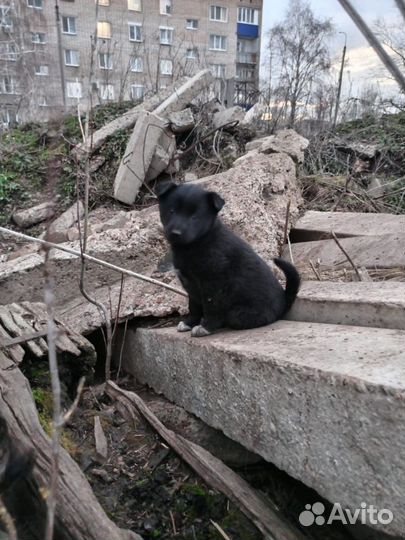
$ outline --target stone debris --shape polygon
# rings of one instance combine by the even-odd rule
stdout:
[[[84,216],[84,204],[80,201],[75,203],[49,225],[47,233],[47,239],[52,242],[57,243],[62,243],[68,241],[68,230]],[[41,237],[45,237],[44,233]]]
[[[291,157],[296,163],[302,163],[304,159],[304,151],[309,145],[309,141],[291,129],[284,129],[273,135],[259,139],[254,140],[246,144],[246,149],[248,152],[267,153],[285,153]]]
[[[25,209],[13,213],[12,218],[17,225],[22,228],[28,228],[41,222],[49,219],[53,217],[55,213],[55,207],[54,203],[50,202],[45,202],[30,208]]]
[[[195,126],[195,120],[192,112],[190,108],[187,108],[181,111],[171,113],[168,117],[170,124],[171,130],[175,133],[181,133],[189,131]]]
[[[178,171],[179,165],[174,154],[176,150],[176,142],[174,133],[179,133],[192,129],[194,125],[194,118],[190,108],[184,108],[212,83],[212,75],[210,70],[204,70],[188,80],[157,107],[152,113],[145,110],[137,113],[135,128],[129,140],[115,179],[114,190],[114,198],[126,204],[132,205],[143,183],[153,180],[165,171],[172,174]]]
[[[127,149],[119,167],[115,180],[114,187],[114,197],[121,202],[128,204],[132,204],[135,200],[136,196],[146,177],[150,168],[158,146],[161,146],[168,151],[173,148],[170,141],[171,137],[167,128],[168,123],[152,113],[142,112],[139,116],[134,130],[127,145]],[[160,161],[157,158],[155,165]]]
[[[245,112],[240,106],[235,106],[230,108],[226,108],[215,113],[214,114],[212,119],[214,128],[219,128],[233,122],[243,122],[245,116]]]

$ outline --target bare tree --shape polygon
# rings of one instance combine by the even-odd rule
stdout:
[[[281,101],[285,106],[288,126],[293,126],[296,121],[300,106],[310,101],[313,90],[330,68],[331,63],[328,42],[333,33],[333,28],[330,21],[316,18],[308,3],[304,0],[291,0],[283,21],[275,26],[270,30],[268,47],[271,57],[273,94],[275,94],[277,101]]]

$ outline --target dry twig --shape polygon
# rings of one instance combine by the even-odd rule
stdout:
[[[339,241],[336,235],[332,230],[331,234],[334,240],[347,259],[354,270],[357,276],[359,281],[363,280],[361,275],[357,267],[350,256]]]

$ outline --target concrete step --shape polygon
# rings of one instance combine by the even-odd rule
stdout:
[[[402,234],[405,230],[405,215],[399,215],[375,213],[335,212],[307,211],[296,223],[290,234],[291,242],[303,242],[333,238],[330,231],[334,231],[337,237],[374,236],[389,234]]]
[[[376,236],[363,236],[351,238],[343,238],[339,241],[358,268],[364,267],[372,269],[383,269],[405,267],[405,233]],[[297,266],[305,268],[309,266],[309,261],[315,263],[320,262],[320,269],[335,269],[352,268],[348,260],[334,240],[321,240],[292,244],[291,248],[294,262]],[[282,256],[290,261],[290,254],[288,246],[284,246]]]
[[[388,281],[384,282],[343,282],[309,281],[303,283],[297,298],[287,316],[288,320],[373,327],[397,329],[405,330],[405,282]]]
[[[405,331],[300,322],[280,321],[270,326],[248,331],[223,332],[200,339],[177,333],[175,328],[128,330],[125,346],[126,368],[141,381],[251,450],[316,490],[330,501],[351,509],[361,508],[361,503],[391,510],[395,517],[389,525],[375,525],[388,533],[401,535],[405,532]]]

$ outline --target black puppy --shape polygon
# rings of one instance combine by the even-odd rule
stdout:
[[[199,337],[208,335],[219,328],[248,329],[270,324],[283,316],[291,306],[297,294],[300,283],[299,274],[293,265],[280,259],[274,259],[275,264],[286,274],[286,290],[284,290],[266,263],[255,253],[251,247],[222,224],[216,216],[226,202],[216,193],[206,191],[194,185],[185,185],[177,186],[170,182],[158,186],[158,195],[160,215],[166,236],[172,248],[174,265],[181,281],[189,296],[189,314],[185,321],[178,324],[178,331],[192,331],[192,336]]]

